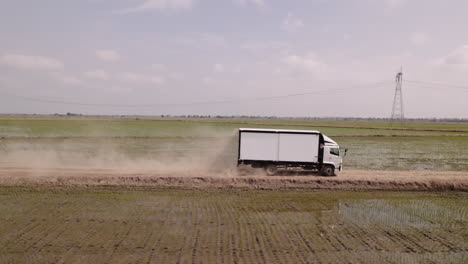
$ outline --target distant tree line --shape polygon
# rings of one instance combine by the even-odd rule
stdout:
[[[60,114],[56,113],[51,116],[58,116],[62,117],[67,116],[71,117],[75,116],[86,117],[110,117],[133,118],[139,119],[140,118],[169,118],[208,119],[253,119],[276,120],[285,120],[308,121],[358,121],[381,122],[400,122],[400,120],[393,120],[390,118],[364,117],[299,117],[277,116],[244,115],[172,115],[168,114],[158,115],[85,115],[78,113],[67,112],[66,114]],[[443,123],[468,123],[468,118],[405,118],[403,122],[408,123],[414,122],[415,123],[420,122]],[[9,116],[50,116],[52,115],[38,114],[17,114],[7,113],[1,114],[0,115]]]
[[[247,115],[160,115],[161,118],[183,118],[206,119],[256,119],[279,120],[286,120],[309,121],[355,121],[386,122],[400,122],[400,120],[393,120],[390,118],[386,118],[368,117],[364,118],[360,117],[293,117],[269,116]],[[444,122],[463,123],[467,123],[468,119],[464,118],[405,118],[403,122]]]

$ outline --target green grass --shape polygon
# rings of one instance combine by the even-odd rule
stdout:
[[[303,262],[340,263],[464,263],[467,248],[465,242],[468,209],[466,193],[451,192],[447,193],[344,192],[185,190],[117,187],[113,188],[23,187],[5,187],[0,187],[0,263],[48,263],[52,262],[75,263],[79,262],[94,263],[260,263],[299,263]]]
[[[306,129],[319,130],[335,139],[341,147],[350,149],[345,160],[345,169],[412,170],[445,170],[464,171],[468,170],[468,132],[415,131],[324,127],[290,126],[294,125],[314,125],[372,127],[388,127],[390,124],[375,122],[342,122],[320,121],[259,120],[203,119],[187,119],[181,121],[154,119],[104,118],[86,118],[82,117],[64,118],[0,118],[0,136],[49,137],[77,136],[90,138],[72,138],[0,139],[0,163],[8,165],[8,157],[19,151],[25,152],[29,150],[40,156],[41,151],[52,153],[65,163],[77,157],[100,160],[108,153],[112,153],[105,159],[112,159],[114,153],[134,159],[155,160],[177,158],[182,162],[186,159],[198,159],[202,162],[208,162],[200,158],[218,156],[225,160],[224,164],[234,165],[236,161],[237,143],[235,136],[239,127]],[[400,126],[404,128],[445,129],[468,130],[468,124],[448,124],[410,123],[402,125],[394,123],[393,128]],[[402,135],[411,137],[351,137],[367,135]],[[117,139],[112,137],[157,137],[155,138],[123,138]],[[248,122],[248,124],[231,124],[233,122]],[[281,125],[272,126],[260,125],[272,123]],[[105,139],[91,137],[110,137]],[[416,137],[423,134],[426,137]]]
[[[349,150],[344,162],[348,168],[359,169],[400,170],[415,170],[454,171],[468,171],[468,137],[409,137],[407,138],[338,138],[337,141],[343,148],[348,148]]]
[[[468,124],[428,124],[424,123],[418,124],[411,123],[407,124],[397,124],[391,125],[387,123],[371,122],[296,121],[280,120],[247,120],[213,119],[204,120],[194,119],[187,119],[188,122],[174,121],[166,119],[139,119],[117,118],[66,118],[32,119],[21,118],[17,119],[5,118],[0,120],[0,136],[195,136],[218,135],[229,135],[241,127],[278,128],[307,129],[319,130],[328,135],[388,135],[392,134],[401,135],[435,135],[446,134],[450,132],[424,131],[409,131],[373,129],[338,128],[322,127],[320,126],[380,127],[430,129],[439,129],[448,130],[453,129],[467,131],[460,134],[468,134]],[[238,122],[251,124],[229,124]],[[196,121],[207,122],[212,123],[201,123]],[[267,125],[272,123],[281,125]]]

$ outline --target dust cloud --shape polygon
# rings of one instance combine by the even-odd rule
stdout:
[[[229,177],[237,174],[236,164],[238,139],[236,133],[219,135],[213,132],[204,131],[204,137],[153,137],[143,138],[107,137],[95,138],[97,137],[63,138],[58,139],[50,138],[44,138],[0,139],[0,168],[26,168],[31,171],[49,169],[63,169],[110,170],[131,173],[154,173],[172,175],[179,175],[215,174],[221,177]]]
[[[468,190],[468,174],[464,172],[359,171],[346,170],[335,177],[324,177],[301,174],[284,174],[272,177],[265,176],[263,170],[248,170],[240,173],[237,168],[238,142],[237,132],[231,134],[203,131],[203,137],[164,136],[150,137],[81,137],[0,138],[0,185],[42,184],[91,186],[95,185],[140,186],[148,186],[178,188],[208,188],[275,189],[317,189],[340,190]]]

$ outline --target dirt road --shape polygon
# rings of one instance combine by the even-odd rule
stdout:
[[[37,167],[33,168],[21,167],[0,167],[0,185],[9,185],[37,184],[56,185],[112,185],[135,186],[147,186],[171,188],[187,188],[202,189],[206,188],[225,189],[269,189],[273,190],[288,189],[319,189],[342,190],[456,190],[468,191],[468,172],[440,172],[432,171],[428,172],[406,171],[376,171],[350,170],[344,171],[333,177],[324,177],[316,175],[309,175],[294,173],[284,173],[278,176],[265,176],[259,171],[248,172],[247,175],[238,175],[237,171],[210,172],[206,171],[177,171],[133,170],[90,168],[59,168]]]

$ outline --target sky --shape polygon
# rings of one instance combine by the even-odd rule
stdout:
[[[70,112],[84,114],[126,115],[240,115],[332,117],[390,117],[395,89],[395,75],[403,70],[403,99],[405,116],[412,118],[468,118],[468,1],[462,0],[163,0],[0,0],[0,113],[49,114]]]

